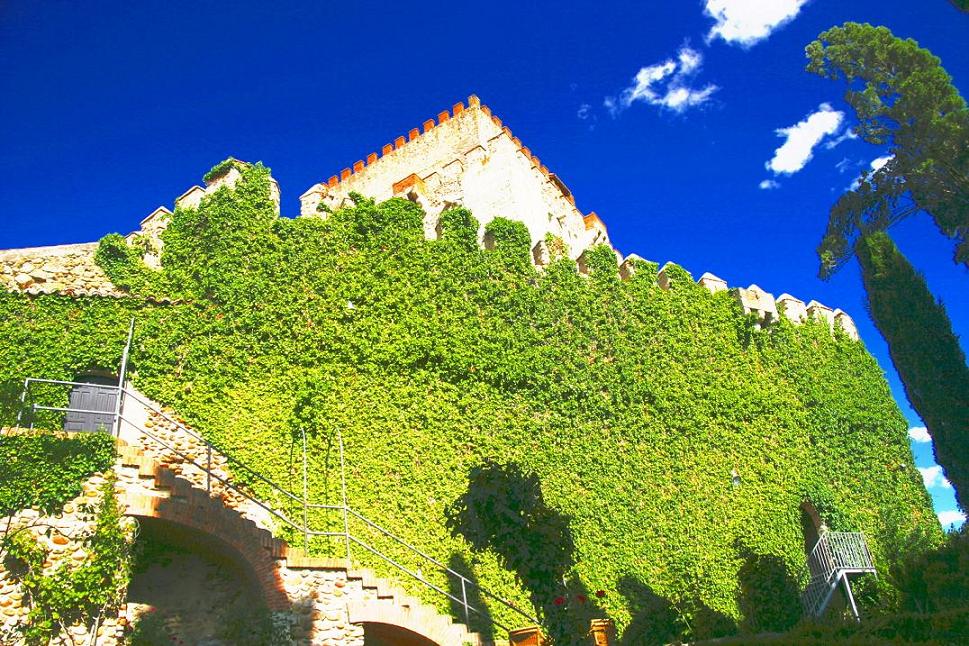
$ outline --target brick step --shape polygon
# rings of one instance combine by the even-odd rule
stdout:
[[[148,493],[140,498],[145,501],[161,498],[186,506],[204,515],[211,515],[214,523],[221,524],[224,530],[240,535],[268,552],[273,560],[282,561],[289,569],[309,569],[340,570],[346,573],[348,582],[359,581],[362,588],[372,594],[373,603],[381,604],[387,617],[400,619],[400,625],[419,624],[431,630],[447,644],[481,646],[510,646],[505,641],[485,642],[479,634],[470,631],[469,627],[406,593],[392,581],[378,576],[374,571],[366,568],[349,568],[345,559],[312,557],[304,554],[300,549],[292,547],[252,520],[241,515],[240,511],[227,507],[221,497],[212,497],[209,492],[188,480],[136,447],[118,442],[118,461],[121,466],[137,469],[137,477],[145,486]]]

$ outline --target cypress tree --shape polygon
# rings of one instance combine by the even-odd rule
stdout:
[[[917,272],[885,232],[873,232],[859,239],[855,251],[860,264],[871,318],[888,344],[892,361],[902,381],[908,400],[921,417],[934,440],[935,457],[953,486],[960,506],[966,508],[962,496],[969,492],[969,368],[943,305],[932,296],[922,275]]]

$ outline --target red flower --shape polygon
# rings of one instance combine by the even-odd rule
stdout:
[[[576,596],[577,601],[580,603],[586,603],[587,599],[588,598],[584,595],[580,594]]]
[[[595,594],[597,598],[603,598],[607,595],[606,594],[604,590],[597,590]]]
[[[566,600],[564,596],[559,596],[554,599],[554,603],[556,606],[560,606],[564,605]]]

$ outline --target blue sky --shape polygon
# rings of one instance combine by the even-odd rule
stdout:
[[[189,2],[83,3],[6,0],[0,7],[0,248],[96,240],[108,232],[133,230],[142,217],[198,182],[206,170],[228,155],[269,165],[282,186],[284,215],[296,215],[302,191],[475,92],[574,192],[580,209],[599,212],[617,249],[661,262],[673,260],[697,275],[710,270],[736,287],[755,283],[767,290],[840,307],[853,315],[863,338],[882,366],[912,428],[923,425],[907,403],[883,342],[865,313],[857,266],[851,263],[828,283],[818,280],[815,252],[831,202],[885,151],[844,136],[853,119],[842,100],[843,87],[804,73],[804,46],[826,28],[851,20],[887,25],[898,35],[914,38],[938,55],[964,95],[969,94],[969,19],[944,0],[672,0],[632,3],[459,3]],[[893,236],[945,304],[966,349],[969,329],[968,273],[951,263],[952,247],[923,214],[893,228]],[[930,442],[913,441],[912,447],[944,524],[959,520],[952,491],[934,467]]]

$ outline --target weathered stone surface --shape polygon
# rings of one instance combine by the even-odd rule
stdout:
[[[712,293],[724,291],[728,289],[726,281],[709,272],[705,272],[697,282],[700,285],[707,289]]]
[[[775,301],[773,295],[752,284],[747,288],[736,288],[735,295],[745,314],[755,314],[761,323],[768,323],[777,319],[777,310]]]
[[[24,292],[32,295],[55,293],[78,296],[123,296],[124,292],[116,289],[94,260],[97,243],[87,243],[0,251],[0,288],[10,291]]]
[[[859,335],[853,319],[845,312],[839,309],[835,309],[833,315],[835,324],[840,326],[851,339],[855,340],[859,340]]]
[[[833,329],[834,321],[834,312],[828,307],[815,300],[813,300],[808,303],[806,310],[807,314],[810,318],[822,320],[828,323],[829,327]]]
[[[803,301],[789,294],[785,293],[776,299],[777,308],[783,311],[784,316],[794,323],[800,323],[807,319],[808,316],[805,304]]]

